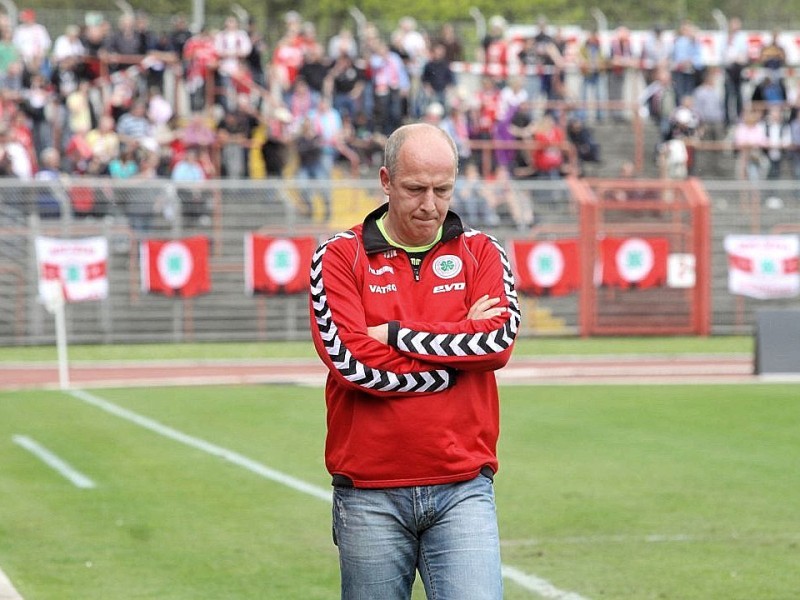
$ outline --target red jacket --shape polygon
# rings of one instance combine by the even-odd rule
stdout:
[[[497,471],[496,444],[499,432],[499,403],[494,371],[508,362],[520,322],[519,307],[510,266],[502,247],[494,238],[474,230],[465,230],[458,216],[449,212],[444,223],[442,239],[425,256],[416,275],[405,252],[386,243],[377,226],[377,221],[387,209],[385,203],[357,226],[322,243],[312,258],[310,299],[312,334],[317,352],[329,369],[326,390],[328,433],[326,443],[326,466],[333,475],[349,478],[356,487],[392,487],[441,484],[472,479],[486,465]],[[467,310],[483,294],[500,298],[500,305],[508,308],[504,315],[484,320],[467,320]],[[367,336],[367,327],[389,322],[389,346]]]

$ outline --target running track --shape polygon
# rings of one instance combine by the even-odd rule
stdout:
[[[753,372],[753,358],[748,355],[681,355],[673,356],[528,357],[513,358],[506,367],[497,372],[499,384],[659,384],[682,383],[753,383],[761,380]],[[325,369],[319,360],[187,361],[75,362],[70,365],[69,374],[71,387],[89,389],[113,387],[147,387],[167,385],[258,384],[292,384],[321,385],[325,378]],[[58,389],[58,367],[52,363],[2,363],[0,367],[0,390]]]

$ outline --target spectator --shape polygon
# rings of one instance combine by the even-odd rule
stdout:
[[[721,55],[719,59],[725,70],[725,77],[723,107],[724,117],[726,128],[738,121],[742,113],[743,103],[742,95],[743,71],[749,62],[748,51],[748,42],[746,33],[741,30],[741,20],[737,17],[733,17],[728,20],[728,26],[721,44]]]
[[[700,139],[710,141],[719,141],[725,137],[725,117],[722,97],[719,92],[720,88],[717,84],[719,77],[719,70],[715,67],[711,67],[705,72],[702,84],[694,90],[694,110],[698,117],[700,130],[699,135]]]
[[[791,143],[791,133],[789,125],[784,119],[783,114],[783,109],[779,106],[771,106],[767,112],[764,121],[764,126],[766,141],[766,146],[764,150],[768,161],[767,179],[779,179],[781,175],[781,169],[784,155]]]
[[[328,72],[325,87],[327,94],[333,97],[333,106],[343,116],[348,115],[352,118],[359,112],[364,110],[363,96],[366,85],[366,76],[363,70],[356,65],[350,55],[343,52],[335,61]]]
[[[119,137],[115,129],[115,123],[113,118],[109,115],[102,115],[99,120],[98,126],[87,133],[86,138],[87,143],[90,149],[91,155],[105,167],[115,158],[118,156],[120,149],[120,142]]]
[[[470,127],[467,114],[463,107],[464,102],[458,102],[451,106],[442,120],[439,126],[452,138],[456,145],[458,156],[459,168],[463,167],[472,157],[472,152],[470,136]]]
[[[247,31],[250,38],[251,46],[251,50],[246,59],[246,63],[250,71],[253,80],[260,88],[266,88],[266,78],[263,59],[267,51],[267,45],[262,32],[258,29],[256,19],[250,16],[247,26]]]
[[[265,106],[266,112],[265,124],[266,130],[266,140],[262,148],[262,156],[264,163],[267,177],[282,177],[287,161],[287,145],[291,140],[292,133],[290,129],[293,119],[290,111],[279,101],[272,100]]]
[[[656,25],[653,29],[652,33],[644,40],[640,56],[642,70],[646,86],[654,81],[657,70],[661,68],[669,68],[672,54],[672,48],[663,32],[662,25]]]
[[[77,131],[81,131],[88,132],[96,121],[92,109],[89,98],[91,84],[88,80],[84,80],[79,83],[78,87],[65,98],[66,115],[67,134]]]
[[[765,69],[773,72],[777,79],[781,79],[780,72],[786,64],[786,52],[779,40],[780,34],[780,30],[776,28],[772,32],[770,43],[763,47],[760,53],[758,61]]]
[[[500,91],[498,111],[493,133],[492,139],[501,142],[507,142],[514,141],[514,136],[510,129],[512,121],[520,106],[529,100],[527,91],[523,86],[522,78],[518,76],[508,78],[508,84]],[[510,169],[514,164],[517,150],[505,144],[495,150],[495,158],[498,164],[504,165]]]
[[[154,139],[154,129],[153,125],[147,117],[147,105],[144,100],[140,99],[133,102],[129,111],[121,115],[117,123],[117,131],[121,143],[129,145],[136,144],[142,144],[145,140]]]
[[[35,155],[39,154],[47,147],[53,146],[53,124],[49,118],[52,114],[51,106],[54,96],[47,87],[42,75],[37,74],[31,77],[30,89],[24,90],[19,107],[20,111],[27,116],[30,121],[32,137]]]
[[[383,41],[378,41],[370,57],[370,65],[373,75],[375,103],[375,123],[379,125],[382,133],[387,136],[401,124],[403,114],[402,103],[408,96],[410,85],[409,75],[400,56]]]
[[[685,19],[681,24],[673,46],[672,63],[672,73],[677,102],[680,103],[683,97],[692,94],[698,82],[701,78],[703,67],[700,44],[697,38],[696,29],[693,23]]]
[[[562,175],[561,171],[564,165],[564,159],[563,144],[565,140],[564,132],[556,123],[551,115],[544,114],[534,132],[534,140],[536,147],[532,153],[532,162],[538,178],[551,180],[560,179]]]
[[[239,60],[246,59],[252,50],[252,45],[249,34],[241,27],[236,17],[228,16],[225,20],[223,29],[217,32],[214,37],[214,45],[218,61],[218,67],[219,85],[225,90],[230,90],[233,76],[239,69]],[[235,100],[231,100],[227,93],[222,99],[223,106],[230,110],[234,107]]]
[[[144,42],[136,29],[136,23],[135,14],[125,13],[118,18],[118,28],[106,39],[101,52],[101,57],[108,61],[108,65],[111,72],[123,70],[134,64],[138,64],[147,50]]]
[[[323,153],[322,140],[312,120],[307,117],[301,121],[299,133],[294,141],[296,151],[298,158],[298,168],[295,179],[303,184],[300,191],[300,197],[302,201],[304,216],[313,217],[314,213],[313,206],[314,192],[304,183],[310,180],[323,181],[330,178],[330,174],[326,173],[323,161]],[[319,188],[320,193],[323,199],[323,222],[327,222],[331,216],[330,194]]]
[[[198,147],[191,145],[186,147],[184,154],[173,166],[170,177],[174,181],[192,185],[181,186],[178,191],[178,195],[181,200],[181,208],[183,217],[188,219],[190,223],[205,226],[210,224],[209,208],[207,198],[203,190],[195,185],[207,179],[206,171],[201,161],[201,151]]]
[[[43,25],[37,22],[36,12],[29,8],[23,10],[19,13],[20,21],[13,33],[13,43],[20,55],[28,72],[44,74],[46,77],[49,73],[49,66],[47,62],[47,57],[52,45],[52,41],[48,31]]]
[[[490,18],[488,23],[489,27],[488,31],[481,43],[479,54],[479,61],[483,63],[485,68],[484,72],[488,75],[501,79],[505,78],[508,62],[508,50],[507,43],[505,38],[507,26],[506,20],[501,15],[495,15]]]
[[[9,28],[0,28],[0,83],[4,83],[12,65],[19,64],[22,59],[19,51],[12,40],[13,31]]]
[[[734,145],[738,154],[737,167],[737,173],[738,177],[754,182],[761,180],[768,168],[764,151],[768,143],[764,126],[760,118],[760,113],[756,108],[751,108],[744,113],[742,120],[736,126],[734,130]]]
[[[24,180],[29,180],[33,179],[34,171],[34,165],[29,152],[12,131],[8,124],[0,123],[0,146],[4,153],[4,169],[9,176]]]
[[[591,97],[596,104],[594,117],[599,123],[604,119],[603,110],[603,104],[606,99],[605,73],[607,60],[604,53],[598,31],[594,28],[588,35],[581,48],[579,62],[582,78],[581,96],[584,104],[588,103]],[[585,110],[581,116],[585,118]]]
[[[63,189],[59,190],[56,184],[61,180],[60,165],[60,153],[54,147],[47,147],[40,153],[40,167],[33,179],[44,184],[37,191],[37,207],[39,216],[43,218],[60,218],[62,213],[60,196],[63,195]]]
[[[567,135],[570,142],[574,145],[579,163],[582,168],[585,163],[594,163],[596,164],[601,162],[600,153],[600,145],[595,139],[592,130],[586,126],[582,119],[574,118],[569,120],[567,127]]]
[[[538,31],[534,37],[534,50],[536,57],[536,63],[539,69],[539,93],[547,100],[553,100],[555,89],[554,82],[563,57],[554,37],[548,33],[548,20],[541,16],[538,20]]]
[[[783,104],[787,99],[787,92],[783,78],[775,71],[767,71],[763,76],[761,80],[754,88],[751,101],[757,105],[762,104],[772,105],[777,104]]]
[[[304,55],[298,33],[291,27],[287,32],[278,42],[273,52],[270,70],[270,86],[274,88],[273,92],[281,95],[284,99],[292,90],[304,60]]]
[[[139,165],[136,154],[137,146],[134,144],[126,143],[121,146],[119,155],[111,160],[108,166],[108,170],[109,174],[112,179],[130,179],[139,173]]]
[[[185,15],[179,14],[171,18],[171,28],[168,35],[171,47],[178,57],[183,57],[184,49],[187,42],[193,35],[188,26]]]
[[[77,25],[71,24],[66,27],[64,33],[56,38],[53,49],[52,58],[56,64],[68,59],[81,60],[86,53],[86,50],[80,38],[80,30]]]
[[[257,116],[251,106],[249,96],[239,94],[236,108],[232,111],[227,111],[217,125],[217,135],[221,150],[221,175],[226,178],[237,179],[246,177],[248,173],[248,157],[252,132],[257,124]]]
[[[436,42],[445,46],[445,57],[448,63],[464,61],[464,49],[452,23],[446,22],[441,27]]]
[[[183,51],[183,59],[186,64],[186,88],[190,95],[190,108],[194,111],[202,110],[205,106],[205,99],[207,82],[212,81],[213,74],[218,64],[218,57],[214,38],[208,30],[204,28],[186,41]]]
[[[444,107],[449,107],[449,95],[455,86],[456,80],[446,55],[446,47],[442,44],[435,44],[432,49],[431,58],[424,65],[421,76],[422,93],[421,106],[422,111],[432,102],[437,102]]]
[[[667,139],[669,132],[669,119],[678,104],[677,97],[672,80],[671,72],[666,68],[658,68],[654,80],[643,92],[639,99],[640,109],[658,126],[661,140]]]
[[[125,208],[129,224],[132,230],[142,235],[147,235],[150,231],[157,208],[162,204],[157,187],[144,185],[140,187],[132,187],[128,189],[127,201]],[[145,151],[141,157],[139,172],[130,178],[137,181],[154,181],[158,176],[159,157],[158,153]]]
[[[330,38],[327,50],[328,58],[332,61],[337,61],[342,55],[347,56],[354,60],[358,57],[358,44],[351,30],[346,27],[342,27],[339,32]]]
[[[315,95],[321,95],[323,92],[324,83],[331,67],[331,63],[325,56],[321,45],[317,44],[313,44],[309,48],[306,53],[303,64],[300,68],[298,76],[304,80]]]
[[[315,109],[319,101],[320,95],[314,92],[305,80],[299,76],[295,81],[288,99],[288,106],[294,123],[299,125],[301,119],[308,115],[311,111]]]
[[[629,70],[634,64],[629,31],[626,27],[618,27],[610,45],[608,80],[608,97],[610,102],[614,104],[611,109],[612,117],[615,121],[625,120],[625,115],[621,105],[626,99],[625,94],[625,89]]]

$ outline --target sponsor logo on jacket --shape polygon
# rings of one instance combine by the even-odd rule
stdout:
[[[464,291],[466,286],[464,282],[456,282],[452,283],[437,285],[433,287],[433,294],[445,293],[453,291]]]
[[[369,273],[375,276],[379,276],[386,273],[394,274],[394,268],[388,265],[385,265],[377,269],[373,269],[372,266],[369,266]]]
[[[370,284],[369,287],[370,292],[378,294],[386,294],[394,292],[397,292],[396,284],[393,283],[385,285]]]

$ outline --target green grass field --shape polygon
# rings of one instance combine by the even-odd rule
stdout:
[[[338,597],[337,557],[330,538],[329,480],[323,466],[324,410],[321,389],[280,386],[100,390],[74,394],[51,391],[0,393],[0,565],[26,600],[332,599]],[[502,387],[503,424],[496,489],[505,565],[530,578],[506,581],[506,599],[567,597],[534,592],[525,581],[545,581],[574,599],[787,600],[798,597],[800,473],[797,468],[797,433],[800,423],[798,385]],[[30,437],[94,481],[96,487],[82,490],[14,441],[15,434]],[[286,484],[273,478],[287,475]]]
[[[754,350],[752,336],[678,337],[635,337],[565,338],[549,337],[518,339],[515,345],[515,354],[532,356],[626,354],[675,354],[698,353],[713,354],[750,353]],[[311,341],[280,343],[190,343],[122,345],[75,345],[69,347],[69,357],[73,360],[213,359],[261,359],[284,358],[311,358],[316,356]],[[56,351],[53,345],[28,347],[0,347],[0,362],[21,361],[56,361]]]

